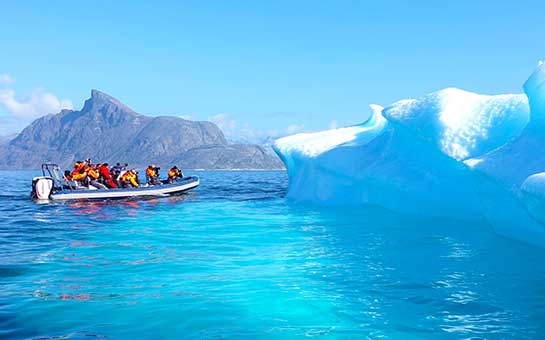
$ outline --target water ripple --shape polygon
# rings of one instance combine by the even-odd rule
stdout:
[[[536,249],[496,237],[484,225],[401,216],[371,207],[354,210],[315,209],[287,203],[284,199],[287,178],[284,172],[200,172],[202,186],[187,196],[131,201],[57,203],[41,205],[31,203],[28,199],[30,173],[0,172],[0,186],[6,189],[0,201],[0,338],[79,338],[98,337],[121,338],[286,338],[309,337],[347,338],[535,338],[545,333],[545,254]]]

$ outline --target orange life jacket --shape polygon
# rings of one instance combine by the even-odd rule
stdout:
[[[71,174],[72,179],[78,181],[84,179],[87,175],[84,170],[85,162],[75,162],[74,165],[74,170]]]
[[[168,178],[173,178],[178,177],[182,174],[181,173],[179,169],[170,169],[168,173]]]
[[[146,174],[151,178],[155,177],[156,175],[156,173],[154,169],[148,167],[146,170]]]
[[[74,171],[71,175],[73,180],[78,181],[84,180],[87,176],[87,173],[85,172]]]

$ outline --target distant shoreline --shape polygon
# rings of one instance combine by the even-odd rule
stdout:
[[[286,171],[286,169],[284,168],[282,169],[184,169],[182,170],[195,171]]]
[[[285,172],[286,170],[285,168],[281,169],[196,169],[184,168],[181,170],[186,171],[230,171],[234,172],[249,171],[256,171],[254,172],[261,171],[259,172],[272,171]],[[18,169],[0,168],[0,171],[41,171],[41,169],[39,168],[32,169],[28,168],[24,169]],[[133,167],[138,170],[142,170],[146,168],[147,167],[140,167],[136,166],[138,167]]]

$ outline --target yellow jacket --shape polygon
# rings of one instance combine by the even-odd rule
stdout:
[[[131,173],[132,172],[128,171],[126,173],[122,175],[121,180],[121,181],[125,183],[128,182],[134,187],[138,187],[139,185],[139,184],[136,180],[136,175]]]
[[[87,174],[84,170],[85,163],[83,162],[78,162],[74,163],[74,171],[71,173],[72,179],[78,181],[83,180],[86,178]]]
[[[91,167],[87,169],[87,174],[94,179],[98,179],[100,176],[98,172],[94,167],[92,169]]]
[[[77,173],[72,175],[72,179],[78,181],[85,179],[87,175],[86,173]]]

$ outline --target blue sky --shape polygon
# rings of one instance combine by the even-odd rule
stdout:
[[[93,87],[107,92],[141,113],[189,116],[195,119],[214,119],[233,134],[261,133],[270,134],[327,128],[332,125],[349,125],[362,121],[369,111],[368,104],[377,103],[384,106],[401,99],[419,96],[438,89],[452,86],[487,94],[521,92],[521,87],[540,59],[545,59],[545,1],[410,1],[185,1],[181,2],[77,1],[6,1],[0,3],[0,122],[0,135],[19,129],[43,110],[70,105],[79,110]]]

